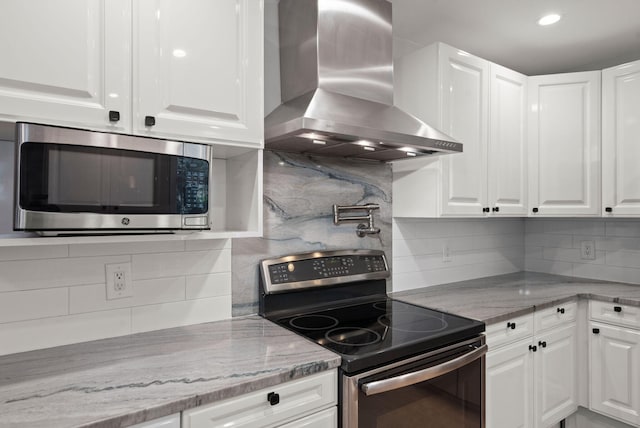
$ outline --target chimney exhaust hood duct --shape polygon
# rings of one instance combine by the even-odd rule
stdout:
[[[279,0],[280,71],[282,104],[265,118],[265,136],[266,148],[281,151],[384,161],[413,158],[417,156],[462,151],[462,144],[393,105],[393,80],[391,4],[388,0]]]

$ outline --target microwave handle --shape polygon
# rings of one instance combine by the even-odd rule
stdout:
[[[432,379],[458,369],[480,358],[486,354],[489,347],[485,344],[461,356],[438,365],[414,372],[387,379],[370,382],[360,386],[365,395],[369,396],[398,389]]]

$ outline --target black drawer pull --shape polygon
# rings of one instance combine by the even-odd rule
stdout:
[[[561,314],[564,314],[565,313],[565,309],[563,308],[557,308],[557,312]]]
[[[496,207],[492,208],[492,211],[495,212],[499,212],[499,207]]]
[[[483,213],[487,213],[490,212],[490,208],[489,207],[485,207],[482,209]]]
[[[515,329],[516,327],[516,323],[514,322],[508,322],[507,324],[507,328]]]
[[[605,210],[607,213],[611,213],[613,211],[612,207],[606,207]]]
[[[614,311],[617,312],[622,312],[622,307],[620,306],[614,306]]]
[[[534,208],[532,209],[533,213],[538,213],[539,209],[538,208]]]
[[[537,346],[533,345],[529,345],[529,350],[535,352],[537,351]]]
[[[271,406],[273,406],[279,404],[280,400],[279,394],[274,392],[270,392],[267,396],[267,399]]]
[[[539,341],[539,346],[543,347],[541,348],[546,348],[547,344],[546,341]]]
[[[145,126],[148,127],[154,126],[156,122],[155,117],[151,116],[145,116]]]
[[[594,334],[598,334],[600,333],[600,329],[598,328],[593,328],[592,331]]]
[[[120,113],[117,111],[110,110],[108,114],[109,114],[109,121],[112,122],[116,122],[120,120]]]

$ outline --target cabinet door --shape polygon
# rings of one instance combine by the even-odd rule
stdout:
[[[492,209],[492,215],[499,216],[526,216],[527,212],[526,166],[526,132],[526,76],[495,64],[491,64],[490,85],[491,92],[490,101],[490,134],[488,148],[488,204]]]
[[[622,216],[640,216],[640,168],[638,168],[638,159],[640,159],[640,61],[635,62],[604,70],[602,74],[602,151],[602,159],[603,211],[605,215]]]
[[[591,383],[590,392],[590,409],[632,424],[640,424],[640,331],[591,322],[590,347],[590,379]]]
[[[488,352],[486,359],[486,426],[493,428],[525,428],[533,426],[533,391],[532,376],[533,352],[529,350],[530,340],[525,340]]]
[[[538,348],[536,353],[534,371],[536,396],[535,403],[536,427],[541,428],[549,427],[565,418],[577,410],[577,359],[576,324],[551,331],[537,336],[535,341]]]
[[[263,89],[262,85],[263,65],[263,15],[262,2],[253,0],[200,0],[178,1],[156,0],[135,0],[134,5],[134,51],[133,78],[134,108],[133,133],[206,142],[235,141],[248,146],[263,147]],[[154,118],[155,125],[145,126],[146,117]]]
[[[14,121],[19,120],[114,131],[127,131],[130,127],[130,111],[131,5],[130,0],[70,0],[53,2],[28,0],[3,0],[0,18],[0,58],[0,120]],[[109,122],[109,110],[119,111],[120,121]]]
[[[467,53],[446,45],[440,45],[439,55],[441,103],[441,120],[440,129],[463,144],[463,153],[451,154],[442,157],[442,186],[441,190],[442,206],[442,216],[484,216],[483,208],[487,206],[487,159],[489,75],[489,63],[482,59],[472,56]]]
[[[591,216],[600,215],[600,71],[575,73],[531,77],[528,82],[530,111],[528,131],[529,137],[529,207],[533,210],[537,209],[536,216]]]

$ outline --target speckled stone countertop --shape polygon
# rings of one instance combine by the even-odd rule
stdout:
[[[393,293],[392,297],[399,300],[448,312],[482,321],[488,324],[505,320],[511,317],[518,316],[578,298],[584,298],[640,306],[640,285],[634,285],[530,272],[529,271],[477,279],[401,292]]]
[[[257,316],[250,316],[229,320],[164,330],[10,355],[0,357],[0,427],[119,427],[150,420],[204,404],[250,392],[340,366],[339,356]]]

